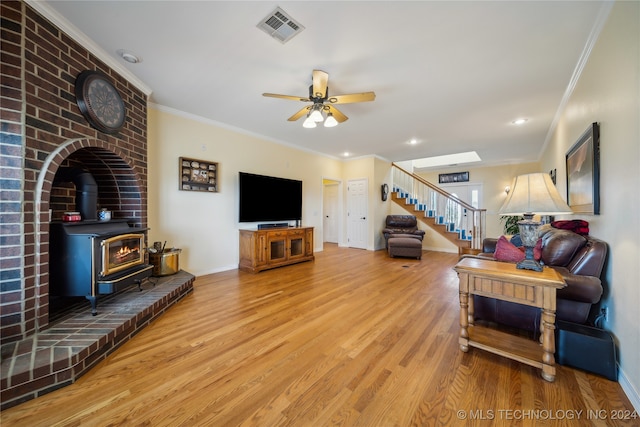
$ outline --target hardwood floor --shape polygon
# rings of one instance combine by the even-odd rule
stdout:
[[[640,420],[619,421],[611,418],[634,410],[617,382],[559,365],[555,383],[544,381],[537,369],[474,348],[465,354],[458,348],[459,316],[457,277],[452,268],[459,258],[454,254],[426,252],[421,260],[388,258],[383,250],[375,252],[326,245],[324,251],[317,253],[315,261],[254,274],[231,271],[196,278],[193,292],[74,384],[0,413],[2,426],[109,425],[188,426],[313,426],[332,425],[385,426],[489,425],[505,426],[560,425],[567,426],[638,425]]]

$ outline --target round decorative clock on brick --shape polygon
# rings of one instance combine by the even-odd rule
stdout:
[[[126,112],[124,103],[119,93],[109,80],[107,76],[97,71],[87,70],[80,73],[76,79],[75,88],[75,93],[78,107],[91,126],[105,133],[115,133],[124,126]]]

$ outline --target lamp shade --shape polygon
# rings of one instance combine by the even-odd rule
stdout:
[[[572,213],[571,209],[560,195],[548,174],[544,173],[535,173],[517,176],[512,184],[506,200],[498,212],[501,215],[520,215],[527,214],[551,215]]]

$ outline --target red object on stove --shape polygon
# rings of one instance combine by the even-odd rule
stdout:
[[[79,212],[64,212],[62,219],[65,222],[75,222],[80,221],[82,220],[81,215]]]

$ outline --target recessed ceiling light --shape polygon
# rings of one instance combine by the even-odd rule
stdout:
[[[126,61],[133,64],[139,63],[141,62],[141,58],[132,52],[121,49],[117,51],[117,52],[120,57]]]
[[[411,138],[413,139],[409,140],[409,144],[411,145],[415,145],[418,144],[419,141],[415,138]]]
[[[515,120],[514,121],[513,119],[512,124],[517,125],[521,125],[527,122],[527,119],[525,118],[520,118]]]
[[[343,154],[344,157],[349,157],[350,155],[351,154],[347,151],[346,150]]]

